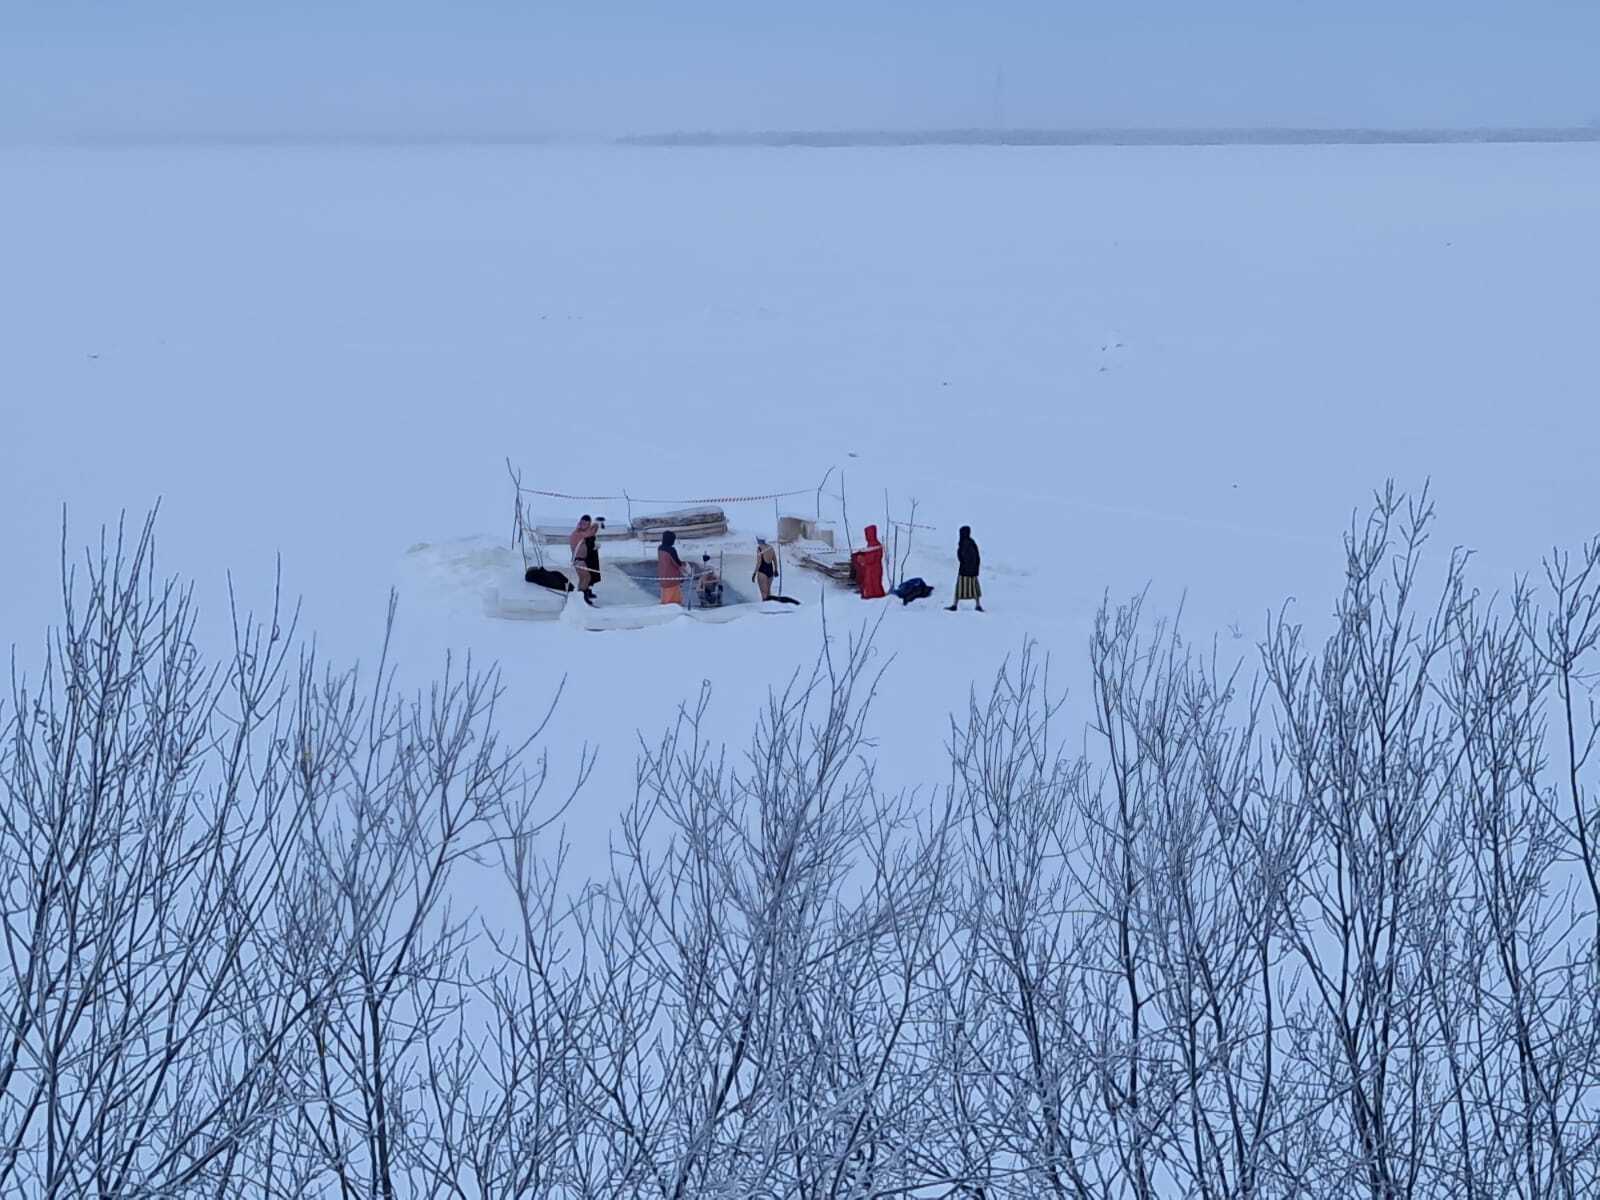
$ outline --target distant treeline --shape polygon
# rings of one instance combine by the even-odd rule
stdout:
[[[1570,128],[1408,129],[1309,129],[1285,128],[1203,129],[997,129],[717,132],[678,132],[632,136],[619,139],[620,144],[646,146],[790,146],[815,147],[932,146],[1122,146],[1321,145],[1600,142],[1600,125]]]
[[[1159,146],[1435,144],[1466,143],[1600,143],[1599,122],[1586,126],[1557,128],[1413,129],[1305,129],[1287,128],[1199,129],[1027,129],[692,131],[644,134],[610,138],[510,132],[272,132],[155,134],[78,134],[61,139],[61,144],[89,147],[396,148],[423,147],[533,147],[593,144],[669,147],[820,147],[1009,146]]]

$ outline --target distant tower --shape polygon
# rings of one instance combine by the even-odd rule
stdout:
[[[991,97],[990,120],[990,125],[993,130],[999,131],[1005,129],[1004,94],[1004,87],[1005,83],[1003,67],[997,67],[994,74]]]

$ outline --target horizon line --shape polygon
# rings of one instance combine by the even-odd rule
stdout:
[[[1600,142],[1600,122],[1567,126],[1413,126],[1163,126],[959,127],[916,130],[778,130],[749,132],[689,131],[628,135],[614,139],[618,144],[644,146],[795,146],[800,147],[929,145],[1090,146],[1095,145],[1158,146],[1348,144],[1424,144]]]
[[[689,130],[611,135],[543,133],[244,132],[148,133],[123,134],[104,132],[69,134],[40,139],[0,138],[0,145],[70,148],[341,146],[399,147],[454,146],[472,147],[581,145],[672,148],[715,147],[815,148],[953,146],[1159,146],[1433,144],[1535,144],[1600,142],[1600,121],[1570,125],[1458,126],[1234,126],[1059,126],[729,130]]]

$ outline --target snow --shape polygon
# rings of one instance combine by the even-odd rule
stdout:
[[[276,554],[322,650],[343,660],[376,654],[387,589],[400,588],[399,658],[420,682],[451,648],[504,664],[507,725],[532,722],[566,680],[549,741],[557,768],[585,741],[600,748],[599,769],[571,828],[592,865],[632,785],[633,751],[709,678],[717,731],[740,741],[765,690],[812,660],[826,624],[835,638],[881,618],[877,644],[891,663],[876,729],[885,783],[937,783],[947,716],[1030,635],[1056,655],[1072,687],[1095,606],[1150,585],[1158,612],[1184,607],[1186,629],[1242,654],[1284,600],[1314,624],[1324,616],[1342,568],[1339,534],[1384,477],[1434,485],[1442,541],[1472,545],[1482,586],[1501,589],[1548,550],[1593,533],[1600,310],[1600,147],[1560,146],[602,150],[573,148],[0,150],[7,251],[0,277],[0,518],[6,563],[0,622],[26,669],[57,610],[61,504],[80,547],[100,523],[160,500],[163,566],[198,579],[213,639],[226,631],[226,575],[257,608],[269,600]],[[616,634],[489,613],[493,589],[513,586],[508,454],[532,486],[588,494],[716,495],[805,489],[839,466],[855,531],[918,498],[922,534],[908,568],[940,589],[913,606],[861,603],[791,568],[785,583],[805,604],[784,620],[677,620]],[[985,615],[945,613],[957,525],[971,524],[984,552]],[[772,531],[771,504],[729,508],[740,537]]]

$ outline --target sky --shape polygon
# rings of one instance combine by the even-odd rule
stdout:
[[[749,0],[413,0],[245,3],[241,0],[0,0],[0,138],[419,137],[603,136],[684,130],[913,129],[958,127],[1473,126],[1572,125],[1600,121],[1600,5],[1591,0],[1214,0],[1121,0],[1094,4],[1015,0],[959,4],[906,0],[815,0],[780,5]]]

